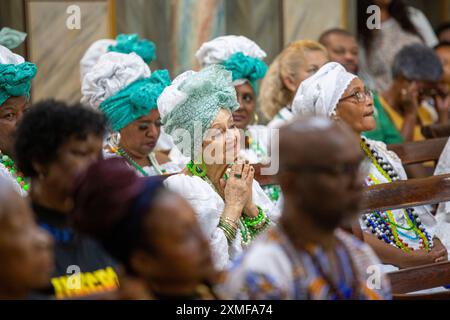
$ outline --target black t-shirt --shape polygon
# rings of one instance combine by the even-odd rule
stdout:
[[[54,294],[56,298],[72,298],[112,291],[118,289],[118,263],[107,254],[100,244],[92,239],[73,230],[69,225],[65,214],[33,203],[32,205],[38,224],[52,235],[55,243],[55,271],[53,275],[48,289],[45,293],[50,294]]]

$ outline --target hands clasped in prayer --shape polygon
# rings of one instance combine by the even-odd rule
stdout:
[[[220,180],[221,188],[223,191],[225,205],[225,209],[223,214],[224,218],[228,218],[236,224],[241,217],[244,211],[247,216],[256,217],[258,213],[258,210],[253,202],[252,193],[252,187],[254,176],[254,168],[247,162],[243,163],[237,163],[231,166],[228,179],[223,178]]]

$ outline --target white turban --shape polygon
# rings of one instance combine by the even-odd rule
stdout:
[[[84,77],[98,61],[100,57],[108,52],[108,48],[112,45],[112,46],[116,45],[117,41],[110,39],[103,39],[96,41],[88,48],[83,57],[80,61],[80,78],[82,82]]]
[[[24,58],[21,56],[12,52],[12,51],[5,47],[0,45],[0,64],[10,64],[17,65],[25,62]]]
[[[255,42],[243,36],[228,35],[230,36],[221,36],[203,44],[195,55],[202,67],[205,67],[212,64],[220,64],[228,60],[233,55],[240,52],[249,57],[261,60],[263,60],[267,55]],[[245,83],[247,79],[236,79],[233,84],[236,86]]]
[[[141,57],[134,53],[125,54],[114,52],[110,52],[101,56],[99,60],[85,76],[82,82],[82,95],[81,102],[93,108],[97,109],[102,102],[130,84],[140,79],[149,77],[151,73],[149,66],[143,61]]]
[[[183,92],[178,89],[179,85],[183,83],[186,79],[191,77],[193,75],[197,73],[191,70],[190,70],[181,74],[175,78],[170,86],[166,87],[162,93],[157,100],[157,104],[159,113],[161,118],[163,118],[173,110],[176,106],[180,105],[186,101],[188,97],[186,93]]]
[[[336,114],[336,107],[343,94],[353,79],[355,79],[357,76],[346,71],[344,67],[340,64],[335,62],[330,62],[321,67],[314,75],[302,82],[297,92],[292,105],[292,110],[295,115],[298,115],[307,116],[305,115],[330,117]]]

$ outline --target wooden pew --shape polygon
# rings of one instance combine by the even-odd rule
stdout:
[[[445,299],[450,300],[450,290],[437,293],[411,293],[418,291],[444,286],[450,285],[450,261],[443,262],[411,268],[410,268],[388,273],[389,281],[390,279],[394,299],[399,300],[433,299]]]
[[[428,139],[447,137],[449,137],[450,135],[450,124],[441,124],[437,123],[439,124],[434,124],[427,126],[422,127],[421,131],[424,137]]]
[[[438,161],[441,154],[448,140],[448,136],[443,138],[438,138],[415,142],[409,142],[401,144],[392,144],[387,146],[388,149],[396,153],[402,161],[402,165],[408,165],[427,162],[430,161]]]
[[[409,142],[401,144],[392,144],[387,146],[388,150],[395,152],[399,157],[401,159],[404,166],[417,164],[432,161],[437,162],[447,142],[448,137],[440,138],[416,142]],[[269,176],[261,175],[260,172],[263,165],[259,164],[254,165],[255,171],[255,178],[262,186],[270,184],[276,184],[276,176]]]
[[[398,181],[386,184],[381,184],[368,187],[363,190],[362,212],[372,212],[376,210],[383,211],[394,209],[404,208],[450,201],[450,174],[446,174],[424,178],[407,180],[403,181]]]

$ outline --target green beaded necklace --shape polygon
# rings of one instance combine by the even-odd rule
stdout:
[[[0,164],[4,166],[8,171],[13,178],[15,178],[16,182],[20,185],[23,191],[28,192],[30,187],[29,183],[26,180],[23,176],[16,168],[14,161],[8,156],[0,152]]]
[[[148,175],[143,168],[132,159],[123,148],[120,148],[111,150],[124,158],[138,171],[145,177],[148,177]],[[162,169],[159,165],[153,153],[151,153],[149,157],[150,161],[156,172],[160,175],[166,174],[166,170]]]

